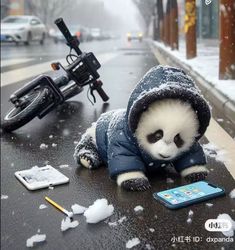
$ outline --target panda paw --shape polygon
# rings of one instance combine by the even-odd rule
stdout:
[[[122,182],[121,187],[125,189],[125,190],[136,191],[144,191],[150,188],[151,187],[149,181],[147,179],[143,178],[136,178],[138,179],[133,179],[127,180]]]
[[[93,163],[90,157],[85,154],[83,155],[81,155],[79,159],[80,159],[80,164],[85,167],[89,169],[95,168],[94,167]]]
[[[207,177],[208,173],[209,172],[205,166],[193,166],[186,169],[185,169],[181,172],[181,176],[184,177],[187,182],[194,182],[203,180]]]
[[[129,172],[123,173],[117,176],[117,184],[126,190],[135,191],[144,191],[150,188],[151,187],[147,178],[143,172],[139,171],[132,171],[134,172]]]
[[[206,172],[200,172],[198,173],[193,173],[186,176],[185,175],[185,180],[190,183],[199,181],[203,180],[207,177],[208,173]]]

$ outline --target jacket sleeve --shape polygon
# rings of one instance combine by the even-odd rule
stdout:
[[[185,169],[193,166],[200,165],[204,165],[207,163],[205,155],[201,145],[197,142],[193,144],[193,145],[188,152],[184,153],[181,157],[174,161],[173,164],[177,172],[180,172]]]
[[[142,160],[139,155],[139,150],[134,145],[129,142],[120,140],[114,140],[109,147],[108,152],[108,165],[110,177],[115,180],[117,176],[118,175],[122,173],[134,171],[140,171],[145,172],[145,166]]]

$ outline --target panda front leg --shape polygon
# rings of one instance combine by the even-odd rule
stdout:
[[[94,123],[91,127],[87,129],[87,131],[83,134],[81,139],[75,148],[74,158],[77,163],[87,168],[92,169],[98,168],[102,163],[102,160],[101,160],[97,150],[95,132],[96,128],[96,124]]]
[[[142,171],[131,171],[133,172],[128,172],[120,174],[117,177],[117,184],[126,190],[135,191],[144,191],[150,188],[151,187],[147,177],[145,175]]]
[[[192,166],[185,169],[180,172],[181,176],[188,182],[194,182],[202,180],[204,180],[207,176],[209,172],[205,165],[195,165],[197,166]]]

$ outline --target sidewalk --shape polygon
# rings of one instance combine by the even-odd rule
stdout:
[[[179,51],[173,51],[162,43],[155,41],[151,41],[151,46],[155,54],[160,61],[162,65],[164,61],[171,65],[177,65],[177,66],[185,69],[196,81],[202,91],[203,95],[215,106],[224,113],[226,117],[232,121],[235,125],[235,80],[218,80],[219,62],[219,46],[217,40],[202,40],[198,42],[197,47],[197,52],[198,56],[196,58],[188,60],[186,58],[185,41],[180,40],[179,45]]]

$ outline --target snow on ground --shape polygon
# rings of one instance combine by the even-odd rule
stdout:
[[[235,197],[235,187],[230,193],[230,195],[229,193],[230,198],[234,199]]]
[[[78,204],[75,204],[71,206],[71,208],[73,212],[73,214],[83,214],[87,208],[82,206]]]
[[[96,223],[103,220],[107,218],[113,214],[114,208],[112,204],[108,205],[108,203],[107,199],[103,199],[105,198],[101,199],[97,199],[94,203],[93,205],[89,206],[87,210],[84,213],[85,218],[86,216],[86,222],[89,223]]]
[[[161,48],[176,58],[181,62],[191,67],[191,68],[205,79],[218,90],[235,102],[235,80],[218,80],[219,70],[219,45],[213,45],[206,42],[198,42],[197,47],[197,57],[193,59],[187,60],[186,57],[186,50],[185,41],[181,40],[179,42],[179,51],[173,51],[168,47],[167,47],[162,43],[155,41],[155,45]]]
[[[28,239],[27,238],[26,245],[28,247],[33,247],[34,245],[34,243],[41,242],[45,241],[46,239],[46,235],[44,234],[36,234],[34,235]]]
[[[8,199],[8,195],[5,195],[1,194],[1,200],[6,199]]]
[[[131,248],[139,244],[140,244],[140,240],[138,238],[134,238],[130,240],[126,243],[126,248],[130,249]]]
[[[204,153],[208,156],[215,159],[217,161],[219,161],[225,163],[228,159],[226,157],[226,151],[224,150],[219,149],[217,146],[212,143],[207,143],[209,144],[204,144],[202,145]]]
[[[44,204],[41,204],[39,207],[39,209],[44,209],[48,207]]]
[[[47,149],[48,147],[48,145],[44,143],[43,143],[40,145],[40,149]]]
[[[65,231],[69,229],[70,228],[74,228],[78,226],[79,224],[79,222],[75,220],[74,221],[70,221],[72,220],[68,217],[66,217],[66,218],[62,220],[61,225],[61,231]]]
[[[134,210],[136,212],[141,212],[145,209],[141,206],[139,205],[135,207]]]
[[[232,225],[232,228],[228,231],[222,231],[223,235],[227,237],[233,237],[234,235],[235,226],[235,222],[228,214],[224,213],[223,214],[219,214],[217,218],[217,219],[221,219],[230,221]]]
[[[122,223],[128,219],[126,218],[128,217],[124,216],[122,217],[117,221],[112,222],[108,222],[108,225],[111,226],[116,226]]]

